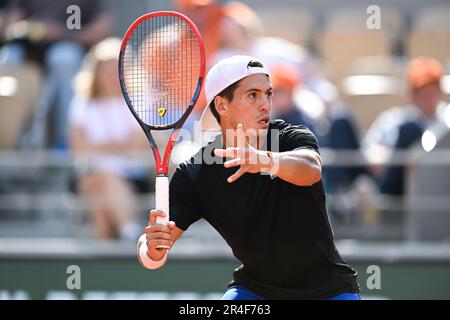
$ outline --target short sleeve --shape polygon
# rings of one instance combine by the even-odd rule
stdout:
[[[288,124],[284,122],[279,130],[279,151],[282,152],[291,151],[297,149],[310,149],[319,152],[318,149],[319,148],[317,139],[310,129],[302,125],[294,125]]]
[[[201,218],[201,207],[199,203],[199,196],[192,182],[180,168],[179,166],[175,171],[171,179],[169,187],[170,215],[170,220],[174,221],[178,227],[185,231],[189,228],[189,226]]]

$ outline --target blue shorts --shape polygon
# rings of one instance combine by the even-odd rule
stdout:
[[[235,285],[228,288],[228,289],[222,298],[222,300],[267,300],[263,297],[250,290],[240,286]],[[327,299],[328,300],[361,300],[361,299],[358,293],[342,293]]]

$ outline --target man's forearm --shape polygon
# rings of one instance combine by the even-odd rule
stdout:
[[[315,155],[312,151],[304,149],[306,150],[297,150],[279,153],[273,152],[262,152],[261,159],[262,163],[269,164],[262,167],[262,171],[272,174],[290,183],[300,186],[310,186],[321,180],[321,160],[319,155]]]

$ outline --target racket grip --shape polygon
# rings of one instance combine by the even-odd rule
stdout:
[[[167,225],[169,220],[169,179],[165,175],[161,177],[156,177],[155,192],[155,209],[163,211],[167,216],[163,218],[161,217],[157,217],[156,222],[158,224],[162,224]]]

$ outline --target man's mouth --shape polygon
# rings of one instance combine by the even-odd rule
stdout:
[[[267,125],[269,123],[270,119],[269,117],[263,117],[265,118],[262,118],[257,122],[262,125]]]

